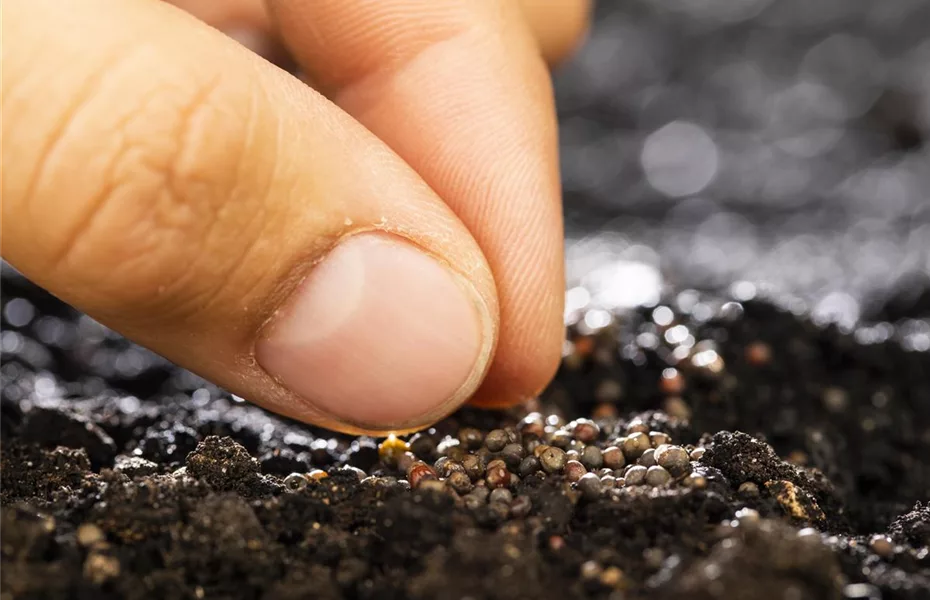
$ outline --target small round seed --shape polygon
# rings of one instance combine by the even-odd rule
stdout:
[[[671,475],[667,470],[660,466],[656,465],[656,466],[649,467],[646,473],[645,478],[646,483],[654,487],[657,487],[665,484],[671,480]]]
[[[521,495],[516,497],[511,504],[511,515],[516,518],[522,518],[528,515],[532,508],[532,503],[530,497]]]
[[[546,444],[539,444],[533,451],[533,455],[538,458],[542,455],[542,453],[546,451],[550,446]]]
[[[588,445],[581,453],[581,461],[583,465],[591,471],[601,468],[604,463],[602,453],[600,449],[593,445]]]
[[[488,487],[492,489],[507,487],[511,484],[511,475],[501,460],[499,464],[493,464],[498,461],[492,461],[492,464],[489,464],[485,478]]]
[[[619,448],[615,446],[610,446],[602,451],[602,457],[605,467],[613,469],[619,469],[624,467],[626,463],[625,457],[623,451]]]
[[[587,473],[585,467],[578,460],[569,460],[565,463],[563,472],[567,480],[573,483],[579,481],[581,477]]]
[[[528,456],[522,460],[519,466],[518,471],[522,477],[526,477],[540,470],[541,467],[539,459],[534,456]]]
[[[434,464],[434,468],[440,477],[449,477],[454,472],[465,472],[465,467],[459,462],[453,460],[448,457],[440,457]]]
[[[600,429],[598,425],[593,421],[588,419],[577,419],[573,429],[573,434],[576,440],[586,443],[590,443],[594,441],[599,437]]]
[[[510,490],[503,488],[499,488],[491,491],[488,498],[489,502],[493,503],[496,502],[501,502],[509,504],[513,501],[513,496]]]
[[[473,482],[478,479],[485,473],[485,467],[478,456],[473,454],[467,454],[461,463],[465,472]]]
[[[693,473],[686,478],[685,478],[684,482],[686,486],[698,489],[706,488],[707,484],[707,480],[705,476],[695,473]]]
[[[564,449],[568,449],[570,444],[572,441],[572,436],[569,432],[562,430],[558,430],[551,435],[549,440],[551,445]]]
[[[519,426],[519,431],[525,438],[528,436],[534,436],[538,439],[543,437],[545,424],[542,416],[540,413],[534,412],[526,416],[521,422]]]
[[[492,452],[500,452],[509,441],[507,432],[501,429],[496,429],[489,432],[484,441],[485,446]]]
[[[436,444],[434,439],[429,435],[425,433],[416,433],[409,440],[409,450],[417,456],[423,457],[425,459],[431,459],[436,451]]]
[[[468,475],[464,472],[457,471],[450,474],[447,479],[448,484],[459,494],[465,494],[472,490],[474,487]]]
[[[642,420],[637,418],[638,419],[634,419],[627,425],[626,430],[628,434],[637,433],[648,433],[650,429]]]
[[[666,469],[673,477],[679,477],[690,471],[690,458],[687,452],[679,446],[665,444],[655,451],[655,456],[657,464]]]
[[[460,430],[458,434],[458,438],[465,447],[470,450],[475,450],[480,447],[484,439],[484,437],[479,429],[469,427],[465,427]]]
[[[577,481],[577,486],[587,500],[594,500],[600,496],[603,488],[602,480],[592,473],[586,473]]]
[[[566,450],[566,456],[567,460],[580,461],[581,455],[579,451],[573,450]]]
[[[567,462],[567,458],[564,451],[558,448],[549,446],[540,454],[539,459],[542,467],[546,472],[551,474],[562,470]]]
[[[705,453],[705,448],[699,447],[691,451],[689,456],[692,461],[700,461]]]
[[[445,482],[435,479],[421,479],[416,487],[419,490],[437,493],[444,493],[446,490],[446,486]]]
[[[651,448],[651,444],[648,436],[642,432],[634,432],[625,438],[622,444],[623,452],[627,460],[634,460],[639,458],[647,449]]]
[[[638,464],[648,467],[652,466],[656,464],[655,451],[652,447],[644,451],[638,460]]]
[[[525,455],[524,449],[522,445],[517,443],[512,443],[506,445],[501,451],[500,456],[510,469],[516,470],[520,464]]]
[[[436,474],[432,467],[421,461],[417,461],[407,470],[407,478],[412,488],[417,489],[421,482],[427,480],[432,480],[437,478]]]
[[[667,444],[671,442],[671,437],[667,434],[662,432],[652,431],[648,433],[651,445],[655,448],[663,444]]]
[[[647,468],[639,465],[634,465],[628,468],[624,476],[625,485],[630,486],[640,485],[644,484],[647,471]]]
[[[606,475],[599,478],[601,482],[603,487],[607,489],[612,488],[616,486],[617,479],[612,475]]]

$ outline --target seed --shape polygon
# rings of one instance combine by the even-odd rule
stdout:
[[[662,432],[652,431],[648,433],[651,445],[655,448],[663,444],[668,444],[672,441],[669,435]]]
[[[500,456],[510,469],[516,470],[520,464],[525,455],[525,452],[522,445],[517,443],[512,443],[506,445],[501,451]]]
[[[542,467],[546,472],[551,474],[562,470],[567,461],[567,458],[564,451],[558,448],[549,446],[540,454],[539,459]]]
[[[480,430],[470,427],[466,427],[459,430],[458,438],[463,445],[468,449],[475,450],[481,446],[484,438]]]
[[[895,552],[895,547],[892,541],[887,536],[881,535],[876,535],[871,538],[869,545],[872,551],[876,554],[885,558],[891,558]]]
[[[667,470],[660,466],[656,465],[656,466],[649,467],[646,473],[645,478],[646,483],[654,487],[657,487],[663,485],[671,480],[671,475]]]
[[[655,451],[656,461],[658,465],[666,469],[672,475],[676,477],[680,477],[688,472],[690,468],[690,458],[687,452],[679,446],[665,444]]]
[[[580,452],[579,452],[575,450],[570,450],[566,451],[566,456],[567,460],[581,461],[580,460],[581,456]]]
[[[506,519],[510,512],[510,508],[508,504],[501,502],[494,502],[489,504],[489,508],[493,514],[494,514],[498,521],[502,521]]]
[[[434,467],[437,473],[440,477],[449,477],[454,472],[465,472],[465,467],[459,462],[453,460],[448,457],[441,457],[434,463]]]
[[[625,457],[623,451],[619,448],[615,446],[610,446],[602,451],[602,457],[604,465],[608,468],[615,469],[619,469],[624,467],[626,463]]]
[[[284,478],[284,482],[285,489],[289,492],[296,492],[305,488],[308,483],[306,476],[300,473],[292,473]]]
[[[400,471],[406,473],[413,464],[418,460],[416,456],[411,452],[406,452],[398,458],[396,468]]]
[[[458,493],[461,495],[465,494],[472,490],[473,485],[468,475],[464,472],[457,471],[450,474],[447,479],[447,483]]]
[[[700,489],[705,488],[707,484],[707,480],[705,476],[695,473],[693,473],[684,480],[685,485],[693,488]]]
[[[409,450],[409,444],[405,441],[392,434],[379,444],[378,449],[379,458],[388,466],[396,466],[400,456]]]
[[[509,504],[513,501],[513,496],[510,490],[503,488],[499,488],[491,491],[488,498],[489,502],[493,503],[496,502],[501,502]]]
[[[632,420],[627,426],[626,430],[628,434],[635,433],[648,433],[650,430],[646,424],[642,422],[642,420],[637,418]]]
[[[626,485],[626,481],[624,477],[617,477],[616,480],[615,487],[618,488],[624,487]]]
[[[642,485],[645,481],[647,470],[647,468],[639,465],[635,465],[628,468],[624,476],[625,485],[629,486]]]
[[[349,465],[347,465],[340,468],[340,471],[355,474],[359,482],[368,475],[363,470],[356,467]],[[315,475],[310,478],[316,479],[320,479],[329,475]]]
[[[532,504],[531,499],[527,496],[522,495],[516,497],[511,504],[511,513],[514,518],[522,518],[528,515],[532,508]]]
[[[485,479],[489,488],[493,489],[497,488],[508,487],[511,482],[511,475],[502,461],[492,461],[492,463],[488,466]],[[494,464],[499,462],[501,464]]]
[[[309,480],[320,480],[329,477],[328,473],[320,469],[314,469],[309,472],[306,476]]]
[[[424,459],[431,459],[436,451],[436,444],[434,439],[426,433],[416,433],[409,440],[409,450],[417,456],[421,457]]]
[[[496,429],[489,432],[485,438],[484,443],[487,448],[492,452],[498,452],[504,448],[504,447],[509,441],[506,431],[500,429]]]
[[[738,488],[738,493],[745,496],[758,496],[760,492],[759,488],[755,483],[747,481],[742,483]]]
[[[486,503],[489,497],[490,491],[487,487],[483,486],[476,486],[468,495],[479,499],[481,503]]]
[[[527,415],[521,422],[519,426],[519,430],[521,434],[525,438],[528,436],[534,436],[538,439],[544,437],[544,427],[545,427],[542,415],[539,413],[535,412]]]
[[[615,476],[615,470],[608,468],[603,468],[599,469],[595,472],[601,477],[608,476]]]
[[[587,472],[584,466],[578,460],[568,460],[564,466],[564,474],[567,480],[573,483],[579,481],[582,476]]]
[[[523,478],[536,472],[541,468],[539,460],[533,456],[528,456],[522,460],[519,466],[518,471]]]
[[[691,451],[690,456],[691,461],[700,461],[704,454],[706,450],[702,447],[698,447]]]
[[[489,461],[486,468],[489,469],[499,467],[506,468],[506,464],[501,458],[495,458]]]
[[[589,419],[577,419],[573,431],[574,437],[581,442],[588,443],[595,441],[598,437],[600,433],[600,429],[598,425]]]
[[[484,498],[479,497],[472,494],[467,494],[463,499],[464,503],[467,508],[471,510],[475,510],[485,504]]]
[[[649,438],[645,433],[639,432],[634,432],[625,438],[622,443],[623,452],[627,460],[631,461],[640,457],[645,451],[651,447]]]
[[[572,437],[569,432],[562,430],[558,430],[551,435],[549,440],[552,445],[563,449],[567,449],[572,441]]]
[[[588,445],[581,453],[581,461],[584,466],[590,470],[595,470],[601,468],[604,463],[602,453],[600,449],[593,445]]]
[[[407,478],[412,488],[417,489],[422,481],[436,479],[436,474],[432,467],[421,461],[417,461],[407,470]]]
[[[538,446],[542,443],[540,439],[534,436],[524,436],[523,441],[523,447],[527,453],[532,454]]]
[[[652,466],[656,464],[655,454],[655,450],[649,447],[642,455],[638,460],[638,464],[648,467]]]
[[[606,475],[600,477],[601,482],[603,487],[608,489],[611,488],[616,487],[616,483],[617,479],[612,475]]]
[[[539,444],[533,451],[533,455],[537,458],[539,458],[546,449],[550,448],[550,446],[545,444]]]
[[[473,482],[478,479],[485,473],[485,467],[477,455],[471,454],[466,455],[461,463],[465,472]]]
[[[602,480],[592,473],[586,473],[577,481],[577,486],[587,500],[593,500],[598,498],[601,494],[603,487]]]

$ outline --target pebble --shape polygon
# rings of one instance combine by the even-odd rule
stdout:
[[[603,487],[602,480],[592,473],[586,473],[580,477],[577,482],[577,487],[582,493],[586,499],[591,500],[597,499],[601,494]]]
[[[304,489],[308,484],[308,479],[304,474],[298,473],[291,473],[285,477],[283,482],[286,490],[293,493]]]
[[[674,477],[679,477],[684,475],[690,471],[690,459],[689,455],[684,449],[679,446],[665,444],[655,451],[655,456],[657,464],[665,469]]]
[[[647,468],[639,465],[634,465],[628,468],[624,476],[625,484],[631,486],[644,484],[647,472]]]
[[[564,451],[558,448],[549,446],[540,454],[539,459],[542,467],[546,472],[551,474],[561,471],[564,467],[567,461],[566,455]]]
[[[576,460],[568,460],[564,466],[563,472],[567,480],[573,483],[578,482],[587,472],[583,464]]]
[[[623,451],[619,448],[615,446],[609,446],[602,451],[602,457],[604,466],[611,469],[620,469],[624,467],[626,463],[625,457]]]
[[[507,432],[501,429],[495,429],[488,433],[484,440],[484,445],[492,452],[500,452],[508,443],[510,441]]]
[[[646,450],[638,460],[638,464],[648,467],[656,465],[655,450],[651,448]]]
[[[586,468],[593,471],[602,467],[604,463],[602,453],[600,449],[593,445],[588,445],[581,453],[581,462]]]
[[[657,487],[668,483],[671,479],[671,474],[663,467],[657,465],[649,467],[645,475],[645,482],[653,487]]]
[[[651,444],[648,435],[642,432],[634,432],[626,437],[622,443],[622,449],[626,459],[631,461],[639,458],[647,449],[651,448]]]
[[[497,502],[501,502],[509,504],[513,501],[513,496],[510,490],[503,488],[499,488],[491,491],[487,500],[492,503]]]

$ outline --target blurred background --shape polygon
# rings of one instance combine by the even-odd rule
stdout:
[[[568,299],[571,308],[581,302],[618,307],[654,302],[663,288],[727,289],[739,296],[762,293],[794,311],[813,311],[815,320],[836,322],[847,329],[858,319],[877,320],[930,315],[930,71],[930,4],[924,0],[853,2],[846,0],[601,0],[587,44],[556,76],[566,217],[569,287],[585,286]],[[930,349],[930,337],[921,334],[916,344]]]

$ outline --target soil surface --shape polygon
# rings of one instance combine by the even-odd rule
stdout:
[[[818,325],[761,300],[727,301],[689,291],[655,307],[583,319],[571,328],[558,378],[534,405],[505,413],[465,410],[408,440],[337,437],[267,413],[150,354],[48,296],[8,270],[4,273],[2,395],[2,598],[726,598],[930,598],[930,353],[906,350],[896,336],[880,342],[863,334]]]

